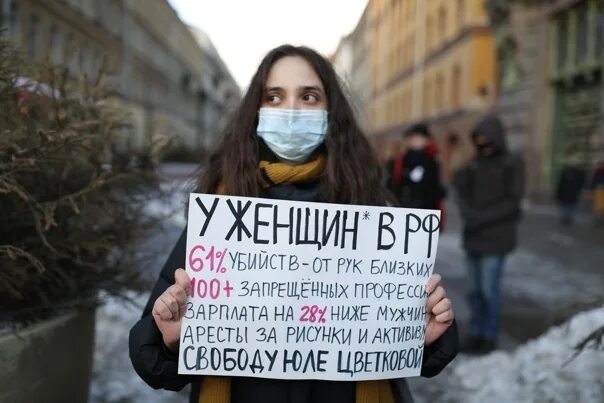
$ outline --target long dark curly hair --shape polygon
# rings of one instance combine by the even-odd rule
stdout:
[[[377,157],[368,141],[354,118],[353,111],[340,86],[337,75],[329,61],[310,48],[301,46],[283,45],[270,51],[261,62],[240,104],[234,113],[223,134],[222,142],[199,172],[197,182],[197,191],[203,193],[215,193],[220,183],[228,195],[259,197],[260,189],[256,174],[262,141],[256,134],[258,119],[258,112],[265,96],[265,89],[268,75],[273,64],[283,57],[292,56],[304,57],[312,67],[321,80],[327,97],[328,117],[328,132],[322,148],[327,158],[326,168],[320,179],[321,193],[325,202],[351,204],[384,205],[392,200],[389,193],[382,184],[382,173]]]

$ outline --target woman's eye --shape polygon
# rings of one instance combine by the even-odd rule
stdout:
[[[271,95],[267,96],[267,101],[270,103],[275,103],[279,102],[280,98],[276,95]]]
[[[307,94],[303,96],[304,101],[314,103],[318,102],[318,98],[316,95],[312,94]]]

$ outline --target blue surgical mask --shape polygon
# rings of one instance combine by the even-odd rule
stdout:
[[[315,149],[324,142],[327,131],[327,110],[295,110],[276,108],[260,108],[259,113],[259,119],[257,129],[257,134],[276,155],[283,160],[293,163],[301,163],[308,159]]]

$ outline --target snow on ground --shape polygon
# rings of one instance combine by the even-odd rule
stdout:
[[[159,218],[167,223],[171,223],[180,227],[186,226],[185,210],[187,199],[187,186],[191,186],[187,183],[173,182],[163,182],[160,187],[163,194],[162,196],[149,201],[145,205],[144,212],[152,217]]]
[[[183,403],[188,401],[188,387],[177,393],[171,391],[155,390],[146,384],[135,372],[130,361],[128,351],[128,337],[130,329],[140,317],[144,305],[148,298],[148,294],[139,295],[132,293],[128,296],[135,301],[135,305],[113,297],[103,297],[106,303],[97,309],[93,374],[90,393],[90,402],[95,403],[157,402],[176,403]]]
[[[410,378],[410,385],[417,403],[439,402],[446,403],[476,403],[480,402],[501,403],[561,403],[565,402],[604,403],[604,349],[597,350],[591,346],[572,359],[575,353],[574,347],[597,328],[604,325],[604,306],[595,309],[579,313],[562,325],[552,328],[537,338],[528,341],[509,352],[497,351],[485,356],[475,357],[462,354],[455,359],[440,375],[434,378]]]
[[[462,356],[455,360],[447,370],[450,395],[447,400],[467,403],[478,402],[565,402],[600,403],[604,401],[604,351],[588,348],[571,360],[575,352],[574,347],[593,331],[604,324],[604,306],[580,313],[564,324],[551,329],[543,335],[520,346],[514,351],[510,353],[500,351],[481,357],[473,358]]]

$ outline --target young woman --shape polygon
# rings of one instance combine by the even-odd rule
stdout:
[[[269,52],[260,65],[239,107],[225,131],[222,143],[200,175],[196,192],[292,200],[375,205],[386,205],[391,197],[383,187],[380,168],[369,144],[356,123],[351,108],[340,87],[334,70],[327,60],[309,48],[284,45]],[[409,402],[411,398],[405,380],[361,382],[342,382],[309,380],[297,381],[254,378],[177,375],[180,324],[189,290],[189,280],[184,270],[186,237],[184,231],[162,270],[141,318],[130,331],[130,356],[137,373],[152,387],[178,391],[191,382],[190,402],[217,403],[317,403],[322,402],[339,403]],[[429,321],[428,319],[422,376],[435,376],[457,355],[458,341],[451,303],[440,283],[440,276],[435,275],[427,282]]]

